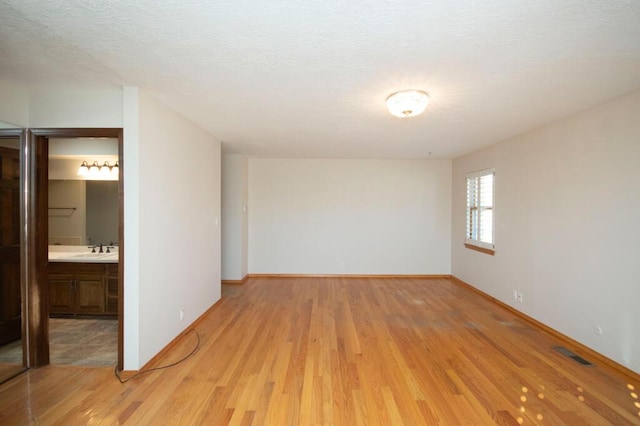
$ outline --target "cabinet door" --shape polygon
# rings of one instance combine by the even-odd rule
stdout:
[[[75,308],[75,294],[74,287],[75,283],[73,275],[50,275],[49,280],[49,291],[50,313],[72,313]]]
[[[118,264],[107,264],[107,301],[106,312],[110,314],[118,314],[118,294],[119,290],[118,281]]]
[[[108,280],[107,287],[107,313],[116,314],[118,313],[118,278],[109,276],[107,279]]]
[[[76,312],[81,313],[105,313],[105,284],[103,275],[78,275],[76,278],[76,297],[77,307]]]

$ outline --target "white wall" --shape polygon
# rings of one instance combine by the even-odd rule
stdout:
[[[640,271],[638,267],[640,231],[637,218],[640,211],[640,166],[640,91],[529,133],[455,160],[453,164],[453,191],[452,274],[483,291],[635,371],[640,373]],[[493,257],[464,248],[465,206],[465,173],[495,166],[496,208],[496,253]],[[514,288],[524,294],[524,304],[514,303],[512,295]],[[596,326],[602,327],[604,334],[598,337],[593,331]]]
[[[222,280],[242,280],[247,274],[248,250],[248,215],[245,210],[248,204],[248,159],[240,155],[222,155]]]
[[[335,274],[450,274],[451,161],[405,160],[318,160],[296,159],[249,159],[249,273]]]
[[[122,87],[111,87],[91,90],[83,89],[74,89],[28,88],[22,84],[14,81],[0,80],[0,93],[2,97],[0,104],[0,121],[12,123],[22,127],[114,127],[119,128],[123,126],[123,114]]]
[[[29,127],[35,128],[54,127],[70,128],[79,127],[96,127],[119,128],[123,127],[123,91],[121,87],[90,90],[81,89],[69,90],[35,89],[30,91],[29,100]]]
[[[139,146],[139,89],[135,87],[123,87],[123,161],[120,165],[120,174],[124,180],[124,252],[120,255],[124,260],[124,337],[124,369],[137,370],[144,364],[140,362],[140,318],[139,314],[140,300],[140,267],[139,263],[140,253],[140,202],[139,198],[140,181],[138,165],[140,161]]]
[[[56,143],[50,143],[49,150],[49,156],[63,158],[70,156],[76,158],[88,161],[92,163],[94,159],[99,161],[104,157],[111,162],[114,157],[117,161],[118,151],[118,142],[117,138],[49,138]]]
[[[249,271],[249,217],[248,212],[250,207],[249,204],[249,170],[248,159],[245,158],[243,162],[242,182],[241,186],[242,190],[243,212],[241,234],[242,246],[241,275],[243,278],[248,275]]]
[[[26,87],[16,82],[12,82],[5,80],[0,80],[0,121],[12,124],[21,127],[27,127],[29,123],[29,95]],[[0,124],[0,128],[9,127]]]
[[[133,87],[118,88],[58,90],[43,88],[29,91],[15,83],[0,81],[3,103],[0,107],[0,119],[27,127],[105,127],[124,128],[123,164],[120,171],[125,177],[124,201],[125,207],[124,369],[137,370],[220,298],[220,143],[170,109]],[[185,308],[185,320],[179,320],[179,310]],[[3,102],[11,98],[11,105]]]
[[[139,217],[132,223],[125,222],[125,232],[137,224],[138,300],[130,301],[137,303],[138,325],[139,353],[138,359],[125,359],[125,369],[136,369],[141,367],[210,307],[221,297],[220,272],[221,245],[220,226],[221,144],[202,130],[153,98],[139,91],[137,158],[125,158],[125,192],[136,194],[138,198],[137,212],[128,212]],[[129,185],[128,171],[135,168],[137,174]],[[125,315],[135,314],[135,307],[128,307]],[[181,307],[186,311],[182,321],[179,314]],[[127,257],[125,267],[134,259]],[[128,252],[131,248],[127,243],[124,248]],[[127,139],[124,143],[136,143]]]

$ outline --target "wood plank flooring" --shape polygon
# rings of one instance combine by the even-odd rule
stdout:
[[[564,343],[525,322],[504,309],[447,279],[285,278],[252,278],[242,286],[223,286],[223,298],[196,327],[201,345],[193,356],[177,366],[138,377],[121,385],[110,368],[48,367],[29,371],[0,386],[0,425],[47,424],[218,425],[294,425],[330,424],[339,425],[492,425],[542,424],[553,425],[640,425],[640,384],[605,365],[585,367],[551,348]],[[157,358],[157,365],[169,364],[189,353],[197,342],[196,333],[188,333],[165,356]]]

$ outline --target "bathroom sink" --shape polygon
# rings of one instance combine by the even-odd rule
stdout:
[[[68,261],[77,261],[100,262],[105,262],[110,263],[118,261],[118,253],[82,253],[80,254],[76,254],[72,256],[69,256]]]
[[[107,254],[106,250],[102,253],[96,252],[91,254],[91,246],[88,251],[85,247],[75,246],[49,246],[48,258],[49,262],[62,262],[85,263],[119,263],[119,253],[116,247],[115,249],[112,248]]]
[[[108,256],[109,256],[113,253],[80,253],[82,254],[77,254],[70,257],[79,258],[98,258]]]

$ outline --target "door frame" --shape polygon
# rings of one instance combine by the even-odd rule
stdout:
[[[118,140],[119,173],[118,188],[119,233],[118,304],[118,355],[117,368],[122,371],[124,363],[124,209],[124,172],[123,149],[123,128],[36,128],[28,129],[23,148],[24,156],[25,175],[23,191],[25,208],[23,214],[24,224],[23,231],[25,244],[23,250],[24,257],[23,290],[26,296],[23,306],[27,320],[27,366],[35,368],[49,364],[49,343],[48,320],[49,314],[47,276],[48,250],[48,144],[50,138],[64,138],[97,137],[114,138]]]

